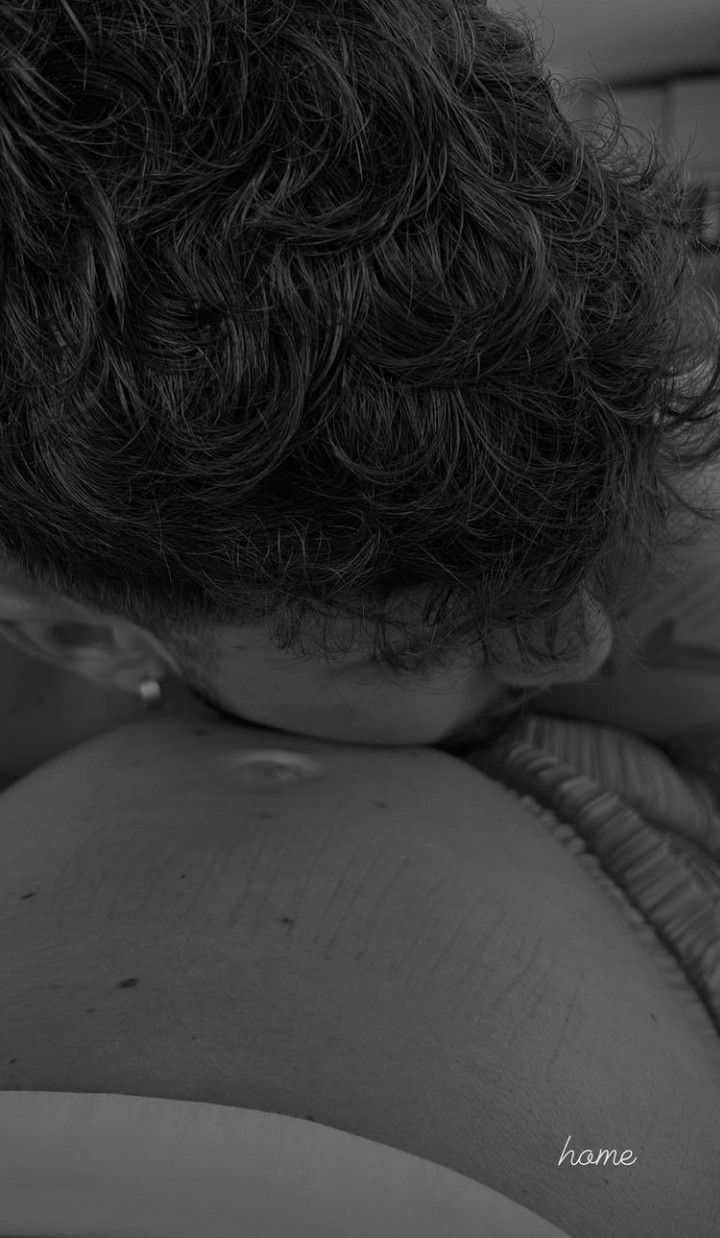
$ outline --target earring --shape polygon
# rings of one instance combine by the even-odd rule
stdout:
[[[162,705],[163,697],[163,691],[160,683],[156,680],[147,677],[138,687],[138,692],[142,699],[146,709],[153,709]]]

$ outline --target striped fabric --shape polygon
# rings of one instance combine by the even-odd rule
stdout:
[[[614,727],[556,717],[527,714],[489,744],[467,753],[462,758],[519,795],[523,804],[604,888],[632,930],[637,934],[682,1001],[700,1034],[715,1038],[720,1032],[720,807],[711,784],[698,773],[674,764],[658,745]]]

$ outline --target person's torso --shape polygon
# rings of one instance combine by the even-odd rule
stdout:
[[[262,732],[159,718],[101,737],[38,770],[4,794],[0,809],[5,864],[0,882],[1,952],[4,1015],[0,1032],[0,1090],[114,1093],[230,1105],[316,1121],[436,1162],[515,1199],[580,1238],[618,1233],[617,1218],[632,1215],[641,1238],[661,1222],[710,1216],[710,1187],[720,1135],[720,1050],[695,1040],[680,1007],[611,905],[511,794],[452,757],[427,749],[366,749]],[[574,1148],[633,1149],[632,1167],[558,1163],[569,1135]]]

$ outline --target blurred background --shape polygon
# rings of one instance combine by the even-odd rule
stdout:
[[[566,105],[569,118],[590,118],[603,111],[603,97],[610,89],[619,103],[624,119],[641,133],[655,132],[667,152],[688,155],[687,214],[696,238],[699,279],[720,294],[720,4],[715,0],[620,0],[547,0],[513,5],[494,1],[489,7],[507,14],[522,12],[531,20],[547,67],[572,86]],[[141,701],[126,693],[100,687],[23,652],[0,636],[0,789],[45,762],[93,736],[145,716]],[[642,705],[634,688],[627,697],[637,728],[652,734],[654,706]],[[603,683],[596,683],[582,703],[600,720],[606,715]],[[169,706],[183,695],[182,686],[174,682],[167,685],[166,697]],[[677,705],[677,683],[668,680],[668,707]],[[23,581],[0,578],[0,588],[22,587]]]
[[[489,8],[508,15],[524,13],[535,27],[548,69],[574,86],[565,110],[572,118],[591,118],[602,111],[603,95],[611,88],[626,122],[644,134],[655,132],[665,153],[689,153],[687,213],[696,230],[701,279],[720,291],[720,4],[715,0],[685,0],[681,6],[670,0],[549,0],[513,4],[489,0]]]

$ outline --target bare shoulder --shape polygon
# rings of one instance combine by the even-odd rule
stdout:
[[[0,1033],[0,1089],[99,1091],[206,1101],[308,1117],[448,1166],[521,1202],[579,1238],[631,1231],[636,1238],[661,1232],[716,1233],[716,1151],[720,1143],[720,1052],[694,1040],[677,999],[604,894],[515,797],[466,764],[435,750],[356,747],[218,723],[205,727],[184,719],[155,719],[103,735],[41,768],[5,793],[0,808],[4,863],[0,878],[1,952],[5,1012]],[[633,1165],[577,1166],[558,1162],[569,1136],[573,1149],[632,1149]]]

